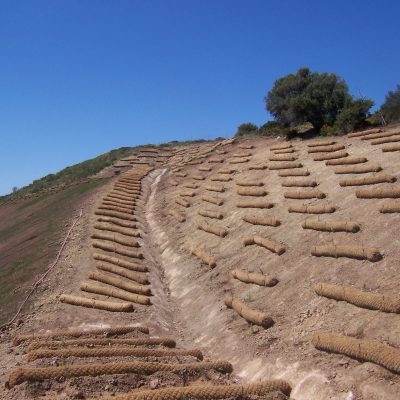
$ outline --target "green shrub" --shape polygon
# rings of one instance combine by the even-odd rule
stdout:
[[[259,131],[260,135],[267,136],[286,136],[289,132],[290,129],[282,125],[280,122],[276,121],[269,121],[264,124],[260,126]]]
[[[346,105],[339,113],[337,117],[333,126],[333,130],[339,134],[343,134],[348,133],[352,131],[365,125],[366,116],[369,110],[374,104],[372,100],[356,99],[358,100],[349,100]]]
[[[385,101],[380,110],[387,123],[391,122],[400,121],[400,85],[397,85],[396,90],[387,92],[389,93],[386,96]]]
[[[236,136],[240,136],[238,137],[249,135],[257,135],[258,133],[258,126],[254,124],[249,122],[247,123],[243,123],[240,125],[239,126],[235,135]]]

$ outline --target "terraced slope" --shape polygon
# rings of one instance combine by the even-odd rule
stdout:
[[[1,394],[5,398],[20,399],[44,396],[51,398],[171,398],[233,398],[256,395],[272,399],[397,399],[400,394],[398,387],[399,359],[399,309],[397,261],[400,255],[398,248],[400,154],[393,145],[400,134],[389,130],[316,141],[234,140],[195,145],[164,151],[148,148],[136,156],[120,161],[113,166],[119,176],[101,189],[94,205],[86,208],[74,234],[75,240],[67,244],[63,259],[45,282],[52,291],[34,297],[33,311],[17,326],[2,334],[2,381],[8,384]],[[29,332],[34,336],[17,336]]]

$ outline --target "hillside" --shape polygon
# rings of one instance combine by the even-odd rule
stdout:
[[[0,350],[2,359],[1,393],[4,399],[151,398],[248,398],[255,395],[268,399],[370,399],[399,399],[399,309],[397,261],[400,257],[398,231],[400,204],[398,127],[318,140],[262,138],[228,140],[172,146],[139,148],[135,153],[121,155],[99,174],[99,179],[50,194],[2,206],[1,255],[3,321],[23,296],[12,292],[19,281],[25,289],[49,263],[78,209],[84,209],[59,262],[32,297],[30,307],[13,325],[2,331]],[[33,332],[33,338],[17,336]]]
[[[129,147],[122,147],[122,148],[110,151],[94,158],[74,165],[66,168],[56,173],[47,175],[39,179],[35,180],[30,184],[26,186],[16,190],[12,193],[4,196],[0,196],[0,205],[5,203],[14,201],[23,198],[34,197],[43,193],[44,192],[53,192],[61,190],[68,186],[75,184],[82,183],[83,180],[91,178],[121,158],[134,154],[135,148]]]

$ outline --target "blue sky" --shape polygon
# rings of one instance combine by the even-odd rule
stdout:
[[[209,138],[232,135],[240,123],[249,121],[260,124],[269,118],[262,99],[276,79],[303,66],[309,66],[312,70],[336,72],[346,80],[353,94],[372,97],[379,106],[383,101],[385,94],[399,83],[400,59],[399,1],[335,0],[303,1],[205,0],[0,0],[0,195],[9,192],[13,186],[23,186],[38,178],[117,147],[184,139]]]

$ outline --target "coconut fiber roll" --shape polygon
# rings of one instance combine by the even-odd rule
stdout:
[[[298,158],[296,156],[288,154],[279,154],[275,155],[271,155],[269,158],[269,161],[294,161]]]
[[[243,318],[247,321],[263,327],[267,328],[271,327],[274,323],[273,319],[267,314],[250,308],[241,301],[235,298],[231,295],[226,295],[224,299],[225,305],[229,308],[233,309]]]
[[[149,281],[146,273],[131,270],[105,262],[96,262],[96,268],[102,271],[104,271],[121,276],[141,284],[148,284]]]
[[[308,219],[302,223],[303,229],[310,229],[319,231],[334,232],[344,232],[355,233],[360,231],[360,226],[354,222],[348,221],[326,221],[314,220]]]
[[[371,199],[376,198],[400,198],[400,187],[394,187],[396,188],[388,187],[380,187],[382,188],[370,189],[360,189],[356,191],[356,194],[357,198]]]
[[[393,152],[400,151],[400,144],[392,144],[390,145],[384,146],[382,149],[383,152]]]
[[[75,364],[66,366],[37,368],[18,368],[11,372],[6,383],[6,388],[11,388],[24,382],[35,382],[47,379],[59,380],[67,378],[86,376],[95,376],[125,374],[151,375],[161,371],[176,373],[184,372],[193,374],[195,372],[203,372],[209,370],[215,370],[222,373],[231,373],[233,368],[230,363],[223,361],[196,362],[194,363],[172,364],[156,362],[142,362],[134,361],[132,362],[126,362],[79,364]]]
[[[97,328],[90,328],[82,329],[78,328],[68,329],[60,329],[43,332],[35,332],[20,334],[14,337],[13,344],[15,346],[27,341],[45,340],[45,344],[49,339],[62,338],[73,338],[93,336],[108,336],[123,335],[129,333],[141,333],[148,334],[150,330],[146,327],[131,325],[120,326],[112,326]]]
[[[219,206],[223,205],[224,202],[223,199],[219,198],[215,196],[203,195],[201,198],[202,201],[208,202],[216,205]]]
[[[283,170],[278,172],[278,176],[281,177],[300,176],[309,176],[310,174],[311,173],[307,170],[301,169],[290,169],[288,170]]]
[[[246,215],[242,217],[243,221],[250,223],[254,225],[273,226],[275,227],[280,225],[280,221],[276,218],[272,216],[266,216],[250,215]]]
[[[391,137],[374,140],[371,143],[371,145],[376,145],[389,143],[393,143],[400,142],[400,135],[396,135],[398,136],[393,136]]]
[[[365,140],[380,139],[396,136],[400,134],[400,132],[396,131],[397,132],[384,132],[372,134],[366,135],[361,138],[361,140]]]
[[[326,161],[325,164],[328,166],[347,165],[349,165],[365,163],[369,160],[368,159],[364,157],[345,157],[347,158],[335,159]]]
[[[379,128],[375,128],[373,129],[365,130],[363,131],[350,133],[348,136],[350,138],[365,136],[371,134],[382,132],[383,130]]]
[[[259,164],[255,164],[249,165],[249,170],[264,170],[268,168],[268,165],[264,163],[257,163]]]
[[[225,189],[223,185],[219,185],[216,184],[212,185],[205,185],[204,188],[209,191],[219,192],[221,193],[225,191]]]
[[[198,214],[205,217],[217,219],[223,219],[223,214],[217,211],[204,209],[200,209],[199,211],[198,209]]]
[[[348,157],[348,153],[345,151],[340,151],[336,152],[324,154],[322,154],[314,156],[314,161],[323,161],[335,159],[340,159]]]
[[[380,261],[383,258],[378,249],[358,246],[340,245],[318,245],[312,247],[311,252],[312,255],[320,257],[320,256],[331,257],[337,258],[342,257],[352,258],[360,260],[368,260],[372,262]]]
[[[95,223],[94,228],[98,230],[105,231],[115,232],[121,234],[125,236],[136,237],[140,237],[141,235],[139,231],[128,228],[123,227],[110,223]]]
[[[107,311],[118,312],[130,312],[134,310],[133,305],[127,302],[114,302],[98,300],[77,296],[66,295],[61,295],[59,300],[63,303],[90,308],[94,308]]]
[[[117,218],[124,220],[135,221],[137,221],[137,219],[134,215],[122,212],[111,210],[110,210],[99,209],[95,211],[95,214],[98,215]]]
[[[199,187],[199,185],[195,183],[189,182],[188,182],[184,184],[183,183],[183,187],[193,189],[198,189]]]
[[[218,175],[210,177],[210,180],[213,181],[227,182],[231,180],[232,178],[230,176],[224,175]]]
[[[278,144],[271,147],[270,146],[270,150],[279,150],[292,148],[292,144],[290,143],[281,143],[283,144]]]
[[[274,253],[281,255],[286,251],[286,247],[281,244],[260,236],[254,236],[244,240],[244,245],[246,246],[255,244],[265,248]]]
[[[383,213],[400,213],[400,201],[386,201],[380,205],[380,212]]]
[[[313,335],[312,342],[315,348],[333,353],[343,354],[355,359],[374,363],[386,368],[396,373],[400,373],[400,349],[396,348],[374,340],[370,340],[358,339],[351,337],[328,332],[320,332]]]
[[[221,399],[246,397],[255,397],[272,399],[271,395],[276,399],[281,396],[276,397],[275,394],[279,392],[283,393],[285,397],[290,395],[291,389],[290,385],[287,381],[281,380],[266,380],[261,382],[246,384],[226,384],[222,385],[206,384],[202,384],[179,387],[171,387],[155,389],[140,390],[114,397],[109,397],[101,398],[101,400],[174,400],[197,399],[202,400]]]
[[[214,158],[210,158],[208,161],[208,163],[220,163],[224,162],[224,158],[222,157],[212,157]]]
[[[352,178],[340,180],[339,183],[340,186],[355,186],[370,185],[382,183],[393,183],[397,180],[394,176],[381,174],[382,175],[377,175],[367,176],[359,178]]]
[[[339,167],[334,170],[335,175],[336,174],[359,174],[373,172],[378,172],[382,171],[382,169],[380,165],[374,164],[366,164],[364,165],[352,165]]]
[[[321,153],[325,152],[325,153],[329,152],[333,152],[346,149],[344,145],[337,144],[333,144],[335,145],[327,146],[313,147],[308,149],[308,153]]]
[[[302,168],[303,166],[303,164],[299,162],[275,162],[273,163],[269,163],[268,165],[268,169],[273,170],[293,169],[294,168]]]
[[[177,172],[176,171],[175,176],[180,177],[185,177],[187,176],[187,172],[181,171],[183,172]]]
[[[129,248],[127,249],[126,247],[112,243],[105,242],[99,241],[93,241],[92,244],[93,247],[96,248],[106,251],[111,252],[129,257],[134,258],[139,258],[139,259],[143,258],[143,253],[137,250],[138,249]]]
[[[339,301],[345,301],[359,307],[391,313],[400,313],[400,296],[373,292],[369,292],[357,289],[350,286],[345,286],[328,283],[321,283],[315,284],[314,289],[319,296],[322,296]]]
[[[94,253],[92,257],[96,260],[103,261],[122,267],[126,268],[133,271],[145,272],[149,271],[148,270],[147,266],[146,266],[135,261],[135,262],[130,261],[117,257],[110,256],[102,253]]]
[[[176,346],[176,342],[172,338],[164,337],[151,338],[145,337],[137,337],[133,338],[80,338],[74,339],[52,340],[41,340],[33,341],[28,347],[28,351],[46,348],[48,349],[67,348],[78,346],[86,346],[92,349],[94,346],[105,347],[111,347],[124,345],[125,346],[133,346],[137,347],[146,346],[160,346],[173,348]]]
[[[147,295],[151,295],[151,290],[149,285],[145,285],[130,281],[126,279],[122,279],[110,274],[105,274],[101,272],[91,272],[88,274],[88,278],[93,280],[107,284],[127,291],[133,293]]]
[[[140,247],[140,246],[137,240],[131,238],[127,238],[124,236],[120,236],[113,233],[104,233],[102,230],[101,232],[97,232],[91,235],[91,238],[94,239],[103,240],[112,242],[120,244],[125,246],[132,247]]]
[[[235,164],[246,163],[251,160],[249,159],[251,158],[232,158],[234,159],[230,159],[229,162],[231,164]]]
[[[273,151],[273,154],[288,154],[296,152],[294,148],[288,148],[286,149],[282,149]]]
[[[207,223],[201,223],[199,224],[198,225],[198,229],[202,230],[202,231],[214,234],[217,236],[221,237],[225,237],[227,234],[228,233],[226,229],[213,225],[211,225]]]
[[[327,204],[315,204],[303,205],[305,204],[299,205],[293,204],[288,207],[288,211],[291,212],[301,213],[314,214],[319,214],[332,213],[336,211],[336,209],[334,206]]]
[[[313,179],[306,179],[302,178],[298,179],[292,178],[293,179],[288,179],[283,181],[282,184],[283,187],[315,187],[319,184]]]
[[[253,208],[268,209],[274,207],[273,203],[263,199],[249,199],[251,200],[246,200],[238,201],[236,205],[239,208]]]
[[[249,283],[256,284],[260,286],[265,286],[270,287],[274,286],[278,283],[278,279],[275,278],[265,274],[248,272],[243,270],[238,269],[234,269],[231,273],[234,278],[239,280],[245,283]]]
[[[263,186],[264,184],[265,183],[261,180],[257,179],[238,179],[234,182],[239,186]]]
[[[184,191],[179,193],[179,196],[184,197],[194,197],[196,194],[196,192],[188,190],[189,191]]]
[[[190,207],[191,203],[185,199],[181,198],[179,198],[175,200],[175,203],[182,206],[186,208]]]
[[[309,147],[313,147],[328,146],[336,144],[336,141],[327,139],[325,140],[320,140],[313,142],[308,143],[307,146]]]
[[[179,223],[185,222],[186,219],[184,215],[176,210],[172,209],[173,210],[169,210],[168,214],[176,219]]]
[[[315,198],[322,199],[326,197],[324,193],[319,190],[315,189],[311,190],[294,190],[285,192],[284,195],[285,198],[294,199],[310,199]]]
[[[244,149],[252,149],[255,147],[251,144],[242,143],[238,145],[239,148]]]
[[[210,255],[202,249],[201,248],[193,247],[191,250],[191,254],[195,255],[197,257],[207,264],[212,268],[216,267],[216,263],[215,258]]]
[[[28,361],[32,361],[45,358],[65,358],[74,357],[83,358],[102,357],[106,358],[113,357],[127,357],[129,356],[137,358],[154,357],[184,357],[191,356],[197,358],[198,360],[202,360],[203,356],[200,350],[195,349],[191,350],[169,349],[157,349],[126,347],[104,347],[100,348],[76,347],[74,348],[48,349],[43,349],[32,350],[28,352],[27,357]]]
[[[256,187],[244,187],[237,189],[237,194],[241,196],[249,196],[262,197],[267,195],[268,193],[265,189]]]
[[[150,298],[144,295],[136,294],[126,291],[122,289],[112,287],[107,285],[108,286],[101,285],[94,283],[83,282],[81,285],[81,290],[86,292],[103,295],[115,298],[124,300],[129,302],[141,304],[146,305],[151,305]]]
[[[205,177],[201,175],[194,175],[193,174],[192,179],[197,180],[205,180]]]
[[[241,152],[239,153],[235,153],[231,156],[233,157],[237,157],[240,158],[244,157],[248,157],[252,156],[252,153],[250,152]]]

